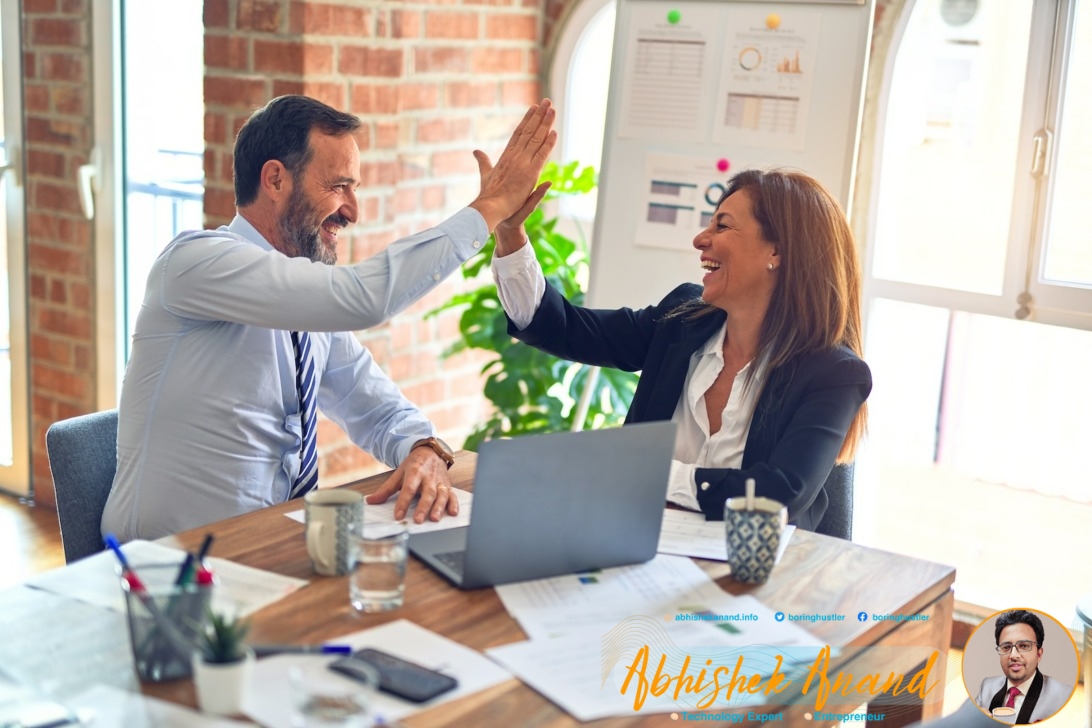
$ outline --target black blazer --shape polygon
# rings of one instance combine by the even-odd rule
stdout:
[[[741,469],[697,468],[696,483],[709,483],[709,489],[697,488],[697,499],[708,520],[722,520],[725,499],[744,495],[746,478],[755,478],[759,494],[787,504],[790,522],[805,530],[815,530],[827,509],[828,499],[822,487],[833,465],[852,420],[870,392],[872,383],[869,367],[845,346],[811,353],[769,372],[749,429]],[[722,327],[727,316],[722,310],[694,321],[663,317],[682,303],[700,297],[701,286],[686,283],[676,288],[657,305],[642,309],[596,310],[573,306],[550,285],[529,327],[519,331],[509,319],[508,331],[513,337],[562,358],[604,367],[642,372],[627,418],[626,423],[671,419],[679,401],[692,354]]]

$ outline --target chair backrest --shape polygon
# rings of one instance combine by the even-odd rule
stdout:
[[[102,514],[116,472],[118,415],[117,409],[113,409],[75,417],[57,422],[50,426],[46,434],[47,452],[55,489],[57,509],[65,558],[68,563],[103,550],[103,543],[100,528]]]
[[[824,485],[829,500],[827,509],[822,520],[816,529],[817,533],[852,541],[854,465],[850,464],[835,464]]]

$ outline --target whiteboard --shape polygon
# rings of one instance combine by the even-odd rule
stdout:
[[[707,224],[724,182],[736,171],[754,167],[787,167],[801,170],[820,180],[846,208],[851,197],[874,0],[770,2],[618,0],[597,213],[594,229],[587,303],[594,308],[641,307],[654,304],[680,283],[700,280],[699,256],[692,246],[693,237]]]

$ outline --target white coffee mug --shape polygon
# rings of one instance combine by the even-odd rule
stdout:
[[[318,574],[331,576],[348,574],[352,569],[353,534],[363,524],[363,495],[353,491],[335,489],[313,491],[304,497],[305,506],[306,546],[313,568]]]

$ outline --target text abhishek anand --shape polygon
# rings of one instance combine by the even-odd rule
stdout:
[[[672,698],[677,701],[682,694],[698,697],[696,708],[711,708],[720,696],[727,703],[735,696],[754,695],[781,696],[794,685],[795,680],[782,673],[783,655],[776,655],[776,665],[769,676],[758,673],[749,675],[744,672],[744,657],[739,655],[733,669],[725,665],[714,665],[710,658],[696,674],[690,674],[691,657],[687,654],[678,673],[673,675],[664,670],[668,654],[662,654],[653,674],[649,679],[650,647],[646,644],[639,650],[626,670],[626,676],[619,692],[626,696],[632,686],[634,690],[634,711],[641,709],[649,693],[660,698],[673,689]],[[924,667],[907,680],[904,675],[892,672],[885,678],[882,673],[869,674],[858,677],[850,673],[839,672],[832,678],[829,674],[831,649],[828,644],[820,650],[800,686],[801,695],[815,695],[815,708],[820,711],[832,696],[874,696],[884,693],[894,696],[915,695],[924,700],[940,681],[929,684],[929,674],[940,654],[935,649],[927,659]]]

